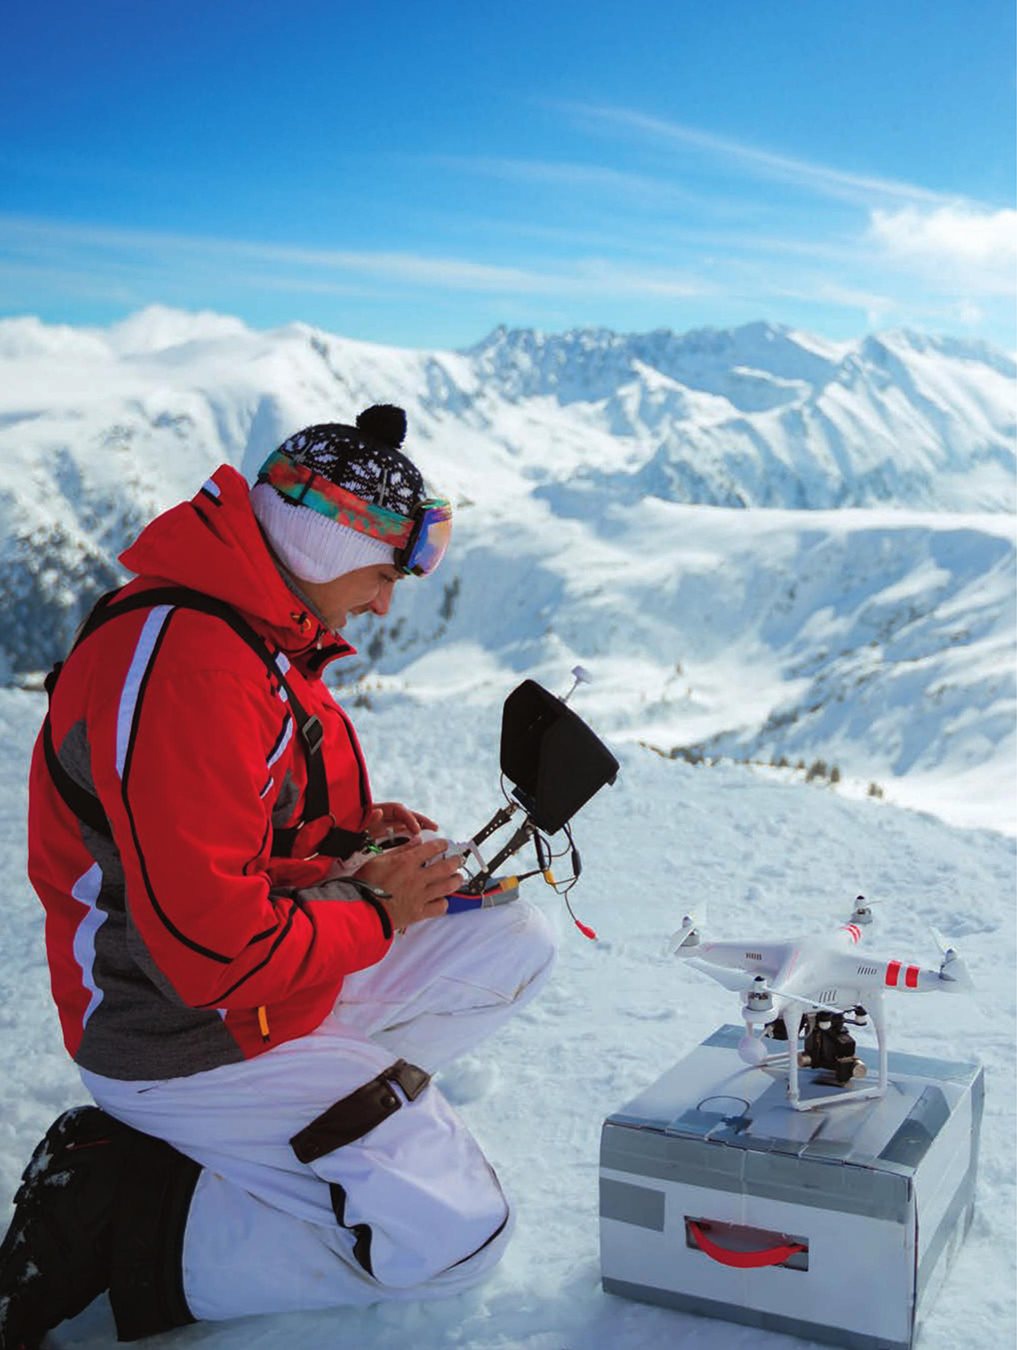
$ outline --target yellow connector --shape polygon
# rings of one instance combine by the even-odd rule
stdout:
[[[554,887],[556,883],[553,873],[550,868],[543,871],[543,877],[545,881],[549,886]]]

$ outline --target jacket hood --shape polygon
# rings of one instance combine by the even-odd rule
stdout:
[[[157,516],[119,557],[122,564],[140,577],[181,585],[225,601],[251,618],[290,656],[313,651],[315,669],[334,658],[355,653],[352,646],[324,627],[287,586],[265,541],[250,505],[248,483],[232,466],[221,465],[192,498]]]

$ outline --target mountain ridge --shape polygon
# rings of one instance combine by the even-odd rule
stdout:
[[[262,334],[227,316],[145,311],[106,333],[47,327],[36,320],[0,320],[0,673],[16,678],[60,658],[90,601],[123,575],[115,556],[151,515],[190,495],[223,460],[252,478],[264,456],[301,425],[351,418],[371,402],[397,402],[408,410],[411,451],[432,487],[451,497],[457,509],[456,544],[436,584],[422,585],[364,640],[372,670],[413,698],[452,678],[488,699],[522,671],[554,684],[569,662],[595,660],[614,699],[603,730],[621,737],[744,757],[824,755],[860,777],[978,775],[969,798],[1006,800],[1013,708],[1013,392],[1007,357],[907,333],[836,345],[763,323],[721,333],[618,335],[602,329],[550,337],[505,328],[486,353],[411,351],[358,342],[298,323]]]

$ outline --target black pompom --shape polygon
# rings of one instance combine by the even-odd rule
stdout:
[[[392,448],[398,448],[404,440],[407,427],[406,415],[403,409],[392,405],[373,405],[360,413],[356,419],[356,427],[366,435]]]

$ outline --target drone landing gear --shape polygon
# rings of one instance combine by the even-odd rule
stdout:
[[[804,1034],[804,1049],[799,1053],[790,1052],[788,1056],[788,1099],[792,1108],[799,1111],[811,1110],[826,1104],[883,1097],[888,1086],[888,1056],[885,1035],[885,1024],[881,1003],[878,998],[870,1013],[878,1047],[878,1083],[867,1087],[846,1090],[846,1085],[856,1078],[864,1075],[865,1067],[855,1056],[855,1041],[844,1025],[865,1025],[857,1014],[854,1021],[846,1023],[844,1012],[802,1013],[794,1024],[796,1041]],[[826,1085],[838,1084],[838,1091],[802,1100],[800,1093],[799,1067],[828,1071],[833,1077],[815,1080]]]

